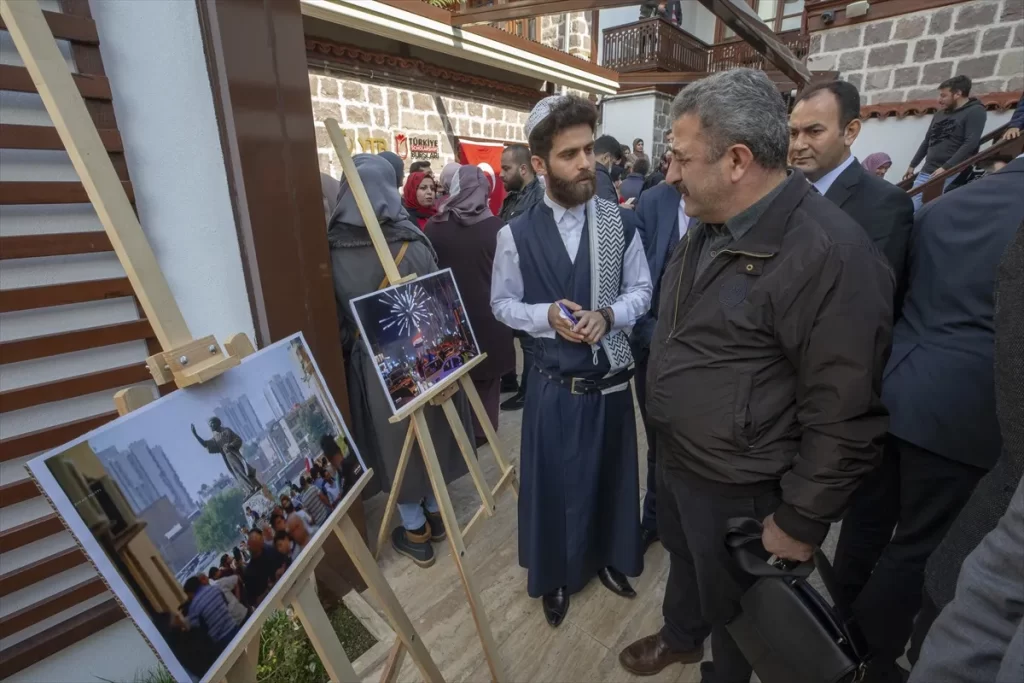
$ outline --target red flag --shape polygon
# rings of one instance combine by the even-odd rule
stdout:
[[[478,165],[484,163],[488,164],[493,173],[493,185],[489,200],[489,206],[494,214],[498,216],[506,194],[503,184],[500,179],[501,157],[505,147],[503,143],[469,142],[459,140],[460,152],[460,163],[465,164]]]

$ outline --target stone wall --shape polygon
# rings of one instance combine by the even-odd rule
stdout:
[[[352,153],[381,151],[380,146],[396,152],[395,133],[402,133],[409,137],[427,138],[438,142],[440,158],[428,160],[437,173],[445,164],[455,160],[431,93],[395,87],[341,77],[322,70],[310,69],[309,77],[320,168],[322,172],[338,177],[342,171],[323,122],[327,118],[335,117],[350,139]],[[524,141],[523,128],[529,112],[444,96],[442,100],[456,135],[510,141]],[[410,157],[405,160],[407,169],[414,159]]]
[[[564,40],[567,25],[569,32],[568,54],[578,57],[589,61],[591,53],[591,12],[575,12],[558,15],[548,15],[541,17],[540,42],[549,47],[562,51],[565,45]]]
[[[665,134],[670,131],[672,123],[670,112],[673,97],[663,93],[655,93],[653,139],[650,148],[650,156],[655,164],[669,147],[665,140]]]
[[[808,67],[813,70],[838,70],[842,78],[859,87],[864,105],[935,98],[938,84],[955,74],[965,74],[973,80],[972,94],[1023,90],[1024,86],[1024,0],[973,0],[968,2],[876,21],[815,32],[812,36]]]

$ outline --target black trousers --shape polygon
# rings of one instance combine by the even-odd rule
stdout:
[[[869,680],[882,681],[897,680],[895,660],[902,655],[913,628],[914,617],[920,609],[926,562],[966,503],[985,470],[948,459],[890,435],[886,443],[882,465],[865,480],[854,496],[842,526],[834,563],[837,580],[872,651],[873,658],[868,670]]]
[[[735,517],[751,517],[760,521],[776,510],[781,501],[779,490],[754,497],[726,497],[709,491],[665,469],[663,464],[658,469],[658,531],[664,546],[670,554],[670,569],[663,605],[664,625],[661,636],[672,650],[687,651],[701,647],[707,636],[711,635],[714,666],[713,682],[705,678],[705,683],[748,683],[753,670],[726,629],[726,624],[739,611],[739,600],[756,579],[739,570],[723,545],[726,520]]]
[[[523,357],[523,368],[521,380],[519,383],[519,394],[525,396],[526,392],[528,378],[531,373],[533,362],[533,354],[532,345],[533,337],[526,333],[515,332],[515,337],[519,342],[520,347]],[[503,382],[507,377],[513,382],[516,378],[516,372],[514,369],[502,377]]]
[[[633,354],[636,361],[636,367],[634,376],[636,393],[647,439],[647,451],[646,455],[647,463],[646,490],[642,509],[641,526],[650,531],[657,531],[656,495],[657,483],[656,450],[655,431],[648,424],[646,405],[647,372],[648,368],[649,350],[633,346]]]

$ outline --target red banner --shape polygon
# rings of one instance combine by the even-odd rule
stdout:
[[[500,212],[501,206],[506,194],[500,178],[501,158],[504,148],[503,143],[488,143],[468,142],[459,140],[460,154],[460,163],[474,165],[488,164],[492,174],[487,173],[487,167],[484,167],[485,173],[493,183],[489,201],[489,205],[492,211],[497,216]]]

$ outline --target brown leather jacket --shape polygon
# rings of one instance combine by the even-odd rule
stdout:
[[[880,398],[882,373],[890,350],[894,280],[884,256],[877,251],[860,226],[812,188],[799,171],[794,171],[754,225],[735,242],[719,252],[694,282],[700,247],[693,228],[675,249],[665,271],[648,372],[647,412],[657,435],[658,457],[668,476],[677,475],[731,491],[781,489],[782,504],[775,516],[777,524],[793,538],[816,544],[823,540],[830,522],[839,520],[860,480],[878,464],[889,418]]]

